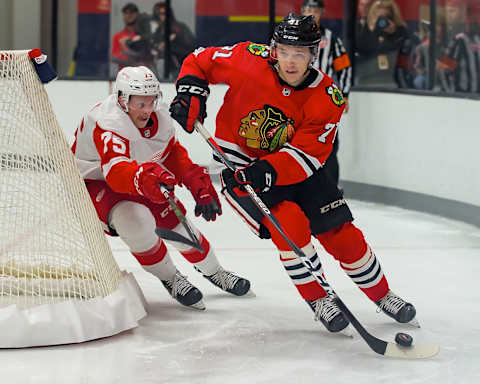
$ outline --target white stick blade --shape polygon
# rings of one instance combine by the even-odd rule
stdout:
[[[423,344],[413,345],[410,347],[406,347],[400,346],[394,343],[388,343],[386,350],[384,355],[390,357],[408,359],[423,359],[432,357],[438,354],[440,347],[438,344]]]

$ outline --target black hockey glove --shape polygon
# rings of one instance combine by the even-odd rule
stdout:
[[[194,122],[198,119],[202,124],[207,115],[206,110],[206,101],[209,95],[210,91],[206,80],[191,75],[187,75],[177,80],[176,86],[177,94],[170,106],[169,110],[172,118],[178,122],[187,133],[192,133],[194,129]]]
[[[264,160],[257,160],[248,166],[248,167],[237,170],[234,175],[236,181],[240,184],[250,184],[257,192],[257,190],[263,193],[267,192],[275,185],[277,178],[277,174],[275,170],[268,161]]]

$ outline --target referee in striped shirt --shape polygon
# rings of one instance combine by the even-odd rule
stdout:
[[[320,20],[325,12],[324,0],[304,0],[302,8],[302,14],[307,16],[309,15],[313,16],[322,34],[322,38],[319,44],[317,56],[314,66],[322,71],[335,80],[337,85],[342,92],[347,104],[345,111],[346,113],[349,107],[348,102],[348,97],[352,82],[352,69],[349,57],[340,38],[331,31],[320,24]],[[333,144],[332,151],[324,166],[328,172],[338,185],[339,177],[339,166],[337,157],[338,147],[338,134]]]

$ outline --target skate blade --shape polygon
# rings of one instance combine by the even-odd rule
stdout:
[[[417,328],[421,328],[420,324],[416,318],[416,317],[411,320],[411,321],[406,324],[408,324]]]
[[[204,304],[203,300],[198,301],[198,302],[188,306],[186,307],[191,308],[197,310],[205,310],[206,308],[205,304]]]
[[[348,325],[348,326],[341,331],[338,332],[338,334],[340,334],[346,337],[353,338],[354,332],[353,328],[351,324]]]
[[[256,297],[256,294],[250,289],[248,292],[241,296],[238,297]]]

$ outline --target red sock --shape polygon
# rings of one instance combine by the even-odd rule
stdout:
[[[185,258],[185,259],[191,263],[197,263],[204,260],[207,256],[210,250],[210,245],[207,239],[201,234],[200,235],[200,244],[203,249],[203,252],[195,248],[193,248],[190,250],[181,253]]]
[[[384,297],[389,290],[388,283],[379,262],[365,240],[362,232],[351,223],[346,223],[328,232],[314,236],[321,242],[327,252],[331,254],[339,261],[341,266],[360,289],[373,301],[377,301]]]

